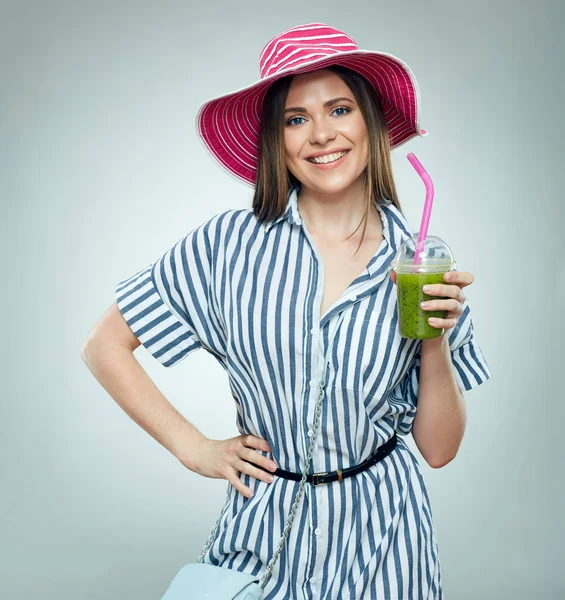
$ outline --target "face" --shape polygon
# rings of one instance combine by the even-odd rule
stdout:
[[[359,107],[350,89],[338,75],[325,69],[315,71],[295,76],[291,84],[285,106],[289,110],[284,117],[284,140],[287,165],[292,174],[301,182],[303,187],[327,194],[339,193],[345,190],[362,176],[368,162],[369,147],[365,123]],[[313,164],[311,158],[315,155],[342,154],[346,151],[344,156],[325,164]],[[328,158],[335,159],[336,155]]]

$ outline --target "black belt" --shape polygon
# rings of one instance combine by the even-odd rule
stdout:
[[[378,462],[388,455],[395,447],[397,443],[397,436],[395,431],[392,437],[384,444],[379,447],[375,453],[370,458],[356,466],[341,470],[340,469],[331,472],[308,474],[306,481],[315,486],[319,485],[323,485],[337,480],[342,481],[343,479],[354,475],[365,470]],[[296,473],[277,468],[273,475],[293,480],[301,481],[302,477],[302,473]]]

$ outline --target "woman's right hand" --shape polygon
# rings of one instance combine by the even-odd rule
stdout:
[[[266,440],[255,436],[246,434],[225,440],[213,440],[205,438],[199,441],[196,452],[191,461],[190,469],[195,472],[206,477],[227,479],[239,491],[248,498],[253,497],[253,491],[242,483],[238,476],[239,471],[271,484],[274,479],[272,475],[261,468],[255,467],[253,463],[273,472],[277,469],[277,463],[258,453],[255,449],[271,452],[271,448]]]

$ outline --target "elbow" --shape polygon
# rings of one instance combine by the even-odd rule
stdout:
[[[89,362],[89,357],[86,350],[84,349],[82,349],[80,355],[80,357],[83,363],[88,366]]]
[[[88,357],[91,351],[91,340],[89,337],[83,344],[81,348],[80,355],[82,361],[86,363],[88,359]]]
[[[429,466],[435,469],[438,469],[443,467],[450,463],[455,457],[457,455],[454,455],[446,459],[444,456],[440,461],[435,458],[432,460],[427,460]]]

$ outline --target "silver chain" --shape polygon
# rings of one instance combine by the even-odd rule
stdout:
[[[325,358],[321,380],[319,389],[319,393],[315,409],[315,416],[311,441],[308,453],[306,458],[301,481],[286,525],[283,531],[282,536],[275,553],[268,565],[265,575],[261,579],[261,588],[264,588],[268,580],[272,574],[272,570],[281,552],[293,522],[304,488],[308,473],[317,435],[319,428],[322,403],[324,392],[326,371],[333,338],[338,329],[340,323],[343,318],[344,314],[342,313],[336,324],[332,338],[328,344],[327,354]],[[217,529],[224,513],[228,507],[230,503],[231,488],[228,486],[227,500],[205,545],[196,562],[201,563],[205,554],[213,543]]]

